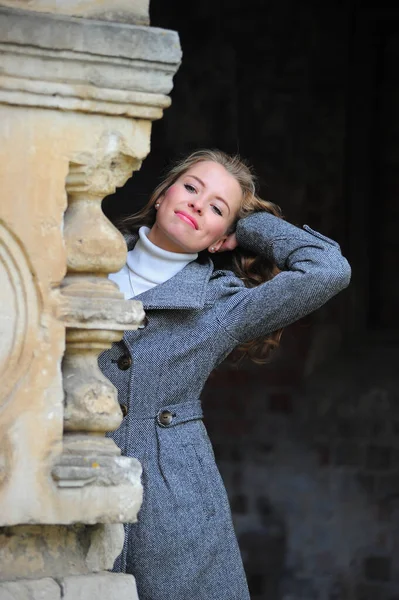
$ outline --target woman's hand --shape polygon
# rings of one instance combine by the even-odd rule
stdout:
[[[235,233],[231,233],[233,234],[228,235],[226,239],[219,249],[218,252],[228,251],[232,251],[233,250],[238,246],[237,238]]]

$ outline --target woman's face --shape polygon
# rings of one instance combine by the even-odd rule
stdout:
[[[186,253],[198,252],[213,247],[216,252],[226,239],[228,229],[236,221],[242,198],[242,193],[239,183],[224,167],[217,163],[210,161],[203,161],[194,165],[176,180],[158,200],[159,205],[156,216],[156,220],[148,236],[153,243],[167,251]]]

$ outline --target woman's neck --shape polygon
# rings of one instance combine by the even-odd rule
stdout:
[[[141,227],[139,231],[139,238],[134,248],[127,254],[127,265],[129,269],[129,274],[134,290],[134,296],[142,292],[137,290],[142,290],[143,286],[148,289],[169,279],[181,270],[190,262],[196,259],[198,255],[197,253],[181,253],[171,252],[157,246],[149,239],[148,234],[150,230],[146,227]]]

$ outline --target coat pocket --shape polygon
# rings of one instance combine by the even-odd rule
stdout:
[[[217,468],[209,441],[203,432],[204,428],[202,420],[195,420],[175,427],[167,428],[157,427],[158,445],[158,467],[163,480],[165,493],[171,500],[175,512],[180,514],[180,518],[184,521],[192,522],[198,519],[207,520],[213,517],[216,513],[220,504],[224,504],[226,495],[221,477]]]
[[[183,446],[184,451],[186,458],[187,471],[192,484],[193,489],[195,489],[198,496],[198,500],[207,518],[215,517],[216,511],[216,505],[217,499],[215,496],[216,489],[218,482],[217,480],[219,475],[216,465],[209,459],[201,447],[190,443]]]

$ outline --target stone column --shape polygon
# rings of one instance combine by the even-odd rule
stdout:
[[[122,418],[115,389],[96,367],[98,354],[122,337],[124,330],[140,327],[145,317],[140,303],[126,300],[107,276],[125,264],[126,242],[101,211],[101,200],[128,179],[149,152],[151,121],[162,116],[181,56],[177,33],[148,27],[148,7],[145,0],[62,1],[0,1],[0,189],[0,508],[0,600],[32,600],[136,598],[133,576],[108,573],[123,545],[123,522],[135,522],[142,500],[141,465],[134,459],[123,457],[113,441],[103,435],[119,426]]]

